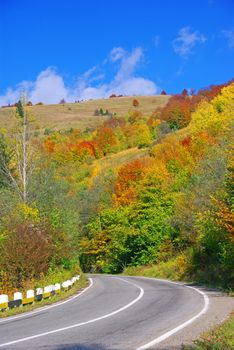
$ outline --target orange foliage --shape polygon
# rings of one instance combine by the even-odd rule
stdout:
[[[81,134],[79,130],[74,130],[68,134],[64,134],[56,133],[50,136],[44,141],[43,145],[45,150],[49,153],[54,153],[54,158],[60,161],[83,160],[85,156],[89,156],[97,158],[98,152],[99,151],[97,142],[92,140],[91,141],[81,140]]]
[[[52,140],[49,136],[44,142],[44,146],[45,148],[48,153],[53,153],[55,150],[55,146],[56,144],[54,140]]]
[[[97,150],[98,146],[96,142],[94,141],[81,141],[80,143],[76,144],[71,144],[70,147],[71,151],[78,155],[83,155],[87,154],[92,156],[96,158],[97,156]]]
[[[219,225],[225,229],[228,234],[229,239],[234,243],[234,212],[225,204],[221,202],[218,202],[219,211],[218,212],[218,221]]]
[[[97,131],[96,141],[99,147],[103,152],[104,155],[111,152],[114,145],[115,147],[118,143],[118,140],[114,132],[111,128],[103,126],[101,127],[99,127]]]
[[[220,94],[221,90],[225,87],[233,83],[234,81],[234,79],[233,79],[228,82],[224,84],[216,85],[212,85],[206,88],[202,89],[198,91],[198,95],[200,98],[204,98],[209,101],[213,99],[215,97]]]
[[[173,160],[175,160],[180,164],[183,166],[187,166],[191,163],[192,159],[190,152],[190,150],[185,148],[182,143],[183,142],[180,142],[176,136],[173,135],[166,137],[163,143],[157,145],[152,149],[151,153],[157,161],[161,161],[165,163],[165,165],[168,161]]]
[[[133,99],[132,105],[135,107],[138,107],[139,105],[139,101],[137,99]]]
[[[172,128],[182,128],[188,125],[191,119],[191,112],[194,110],[196,102],[196,96],[192,97],[190,97],[184,94],[185,95],[176,95],[172,96],[165,107],[157,110],[158,111],[160,111],[160,119],[168,122]]]
[[[136,193],[135,189],[137,182],[143,179],[146,172],[147,164],[146,160],[141,161],[139,160],[133,160],[133,161],[121,167],[118,173],[118,177],[115,186],[115,193],[113,196],[114,203],[117,205],[125,205],[135,200],[136,198]]]
[[[209,101],[215,97],[221,92],[222,88],[232,83],[233,80],[227,83],[219,85],[211,86],[207,88],[200,90],[197,95],[188,96],[188,92],[185,88],[181,94],[177,94],[171,97],[166,106],[162,108],[158,108],[154,113],[155,114],[160,113],[160,119],[168,122],[171,128],[175,128],[179,129],[187,126],[191,119],[191,114],[195,109],[198,104],[201,100],[205,99]]]
[[[147,124],[149,127],[154,129],[155,127],[159,126],[161,122],[160,119],[155,116],[151,116],[147,121]]]
[[[191,135],[187,136],[181,141],[181,144],[185,147],[190,147],[192,143],[192,139]]]

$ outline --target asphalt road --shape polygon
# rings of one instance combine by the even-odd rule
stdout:
[[[208,297],[197,290],[182,284],[153,279],[94,275],[91,279],[91,285],[81,294],[65,303],[61,303],[28,313],[0,320],[0,349],[43,350],[114,350],[158,349],[158,345],[182,329],[186,329],[193,322],[198,321],[207,310],[209,302]]]

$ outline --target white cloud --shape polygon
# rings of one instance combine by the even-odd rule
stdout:
[[[97,70],[97,66],[93,66],[93,67],[89,69],[89,70],[82,74],[84,75],[81,75],[85,78],[90,78],[88,77],[92,76],[93,73]]]
[[[66,100],[68,96],[68,92],[66,88],[62,77],[57,74],[56,73],[53,69],[49,68],[48,68],[44,71],[43,71],[39,74],[31,91],[29,94],[29,100],[33,103],[35,103],[41,101],[46,104],[49,103],[57,103],[63,98]]]
[[[12,88],[8,88],[6,91],[6,93],[4,95],[0,96],[0,106],[6,105],[14,103],[19,100],[20,92],[22,90],[18,89],[13,90]]]
[[[228,42],[229,49],[230,47],[231,49],[234,48],[234,30],[232,29],[230,30],[222,30],[222,34],[227,38]]]
[[[180,29],[178,37],[173,41],[173,47],[175,52],[183,58],[187,58],[192,52],[192,49],[198,44],[204,43],[207,40],[205,36],[198,31],[192,31],[190,27],[184,27]]]
[[[33,104],[41,101],[46,104],[56,104],[63,98],[68,102],[72,102],[76,100],[82,100],[104,98],[109,96],[113,93],[127,95],[150,95],[158,93],[159,89],[153,81],[135,75],[136,69],[139,63],[143,60],[144,56],[142,48],[136,48],[130,53],[126,51],[123,48],[119,47],[112,50],[107,61],[112,65],[117,63],[118,67],[117,73],[110,82],[102,82],[106,75],[99,71],[99,66],[94,66],[80,76],[73,87],[66,86],[63,77],[56,73],[55,69],[49,67],[40,73],[34,82],[24,81],[17,85],[15,89],[9,88],[4,95],[0,96],[0,105],[5,105],[15,103],[19,98],[22,88],[26,90],[28,98]]]
[[[133,52],[125,57],[123,57],[121,63],[120,68],[117,73],[114,79],[115,82],[121,82],[130,78],[133,74],[134,70],[135,70],[137,65],[143,58],[143,52],[141,48],[139,47],[135,49],[134,48]]]
[[[110,59],[113,63],[114,62],[118,60],[121,59],[125,56],[126,52],[122,47],[115,47],[111,50],[110,55]]]
[[[90,77],[89,81],[81,79],[78,84],[76,88],[77,93],[79,90],[79,99],[94,99],[98,98],[107,97],[113,93],[117,94],[130,95],[151,95],[156,94],[159,90],[155,83],[149,80],[142,77],[136,77],[134,74],[138,64],[142,61],[144,56],[142,48],[139,47],[134,49],[131,53],[129,53],[120,47],[113,49],[110,54],[110,61],[113,62],[120,61],[120,65],[118,70],[112,81],[108,83],[99,84],[98,86],[94,87],[89,85],[90,81],[93,82],[95,78]]]
[[[18,101],[20,97],[21,91],[26,91],[27,95],[27,99],[33,103],[42,102],[46,104],[50,104],[57,103],[63,98],[67,99],[68,95],[68,91],[65,85],[62,77],[57,74],[53,68],[49,67],[40,73],[36,79],[35,82],[25,81],[22,82],[17,85],[16,89],[8,88],[5,95],[0,96],[0,105],[6,105],[14,103]]]
[[[112,88],[109,87],[109,90],[107,95],[110,95],[113,91],[117,94],[130,95],[153,95],[157,93],[158,92],[158,88],[156,87],[155,83],[147,79],[145,79],[141,77],[131,77],[130,79],[124,80],[118,84],[114,85],[114,83]]]

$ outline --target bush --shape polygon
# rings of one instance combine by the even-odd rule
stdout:
[[[38,277],[40,274],[44,274],[48,271],[49,263],[52,257],[53,251],[52,234],[45,225],[37,224],[37,225],[25,222],[26,223],[16,223],[11,229],[11,231],[1,244],[0,253],[1,251],[0,260],[1,271],[5,273],[8,277],[9,282],[13,288],[21,288],[24,281]]]
[[[139,101],[136,99],[134,99],[132,103],[132,104],[134,107],[138,107],[139,105]]]

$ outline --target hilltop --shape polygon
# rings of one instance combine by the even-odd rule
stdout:
[[[68,129],[72,127],[84,130],[87,128],[95,128],[100,123],[108,117],[106,116],[94,116],[94,110],[101,108],[107,110],[111,113],[116,113],[117,116],[124,116],[131,109],[135,108],[146,114],[150,115],[157,107],[164,107],[170,98],[169,94],[166,96],[145,96],[123,97],[119,97],[86,101],[86,102],[49,105],[36,105],[28,108],[36,118],[36,129],[41,130],[48,128],[54,130]],[[14,117],[15,107],[0,108],[0,127],[9,128],[13,126],[14,122]],[[137,99],[139,102],[139,107],[133,107],[132,103],[133,99]]]

